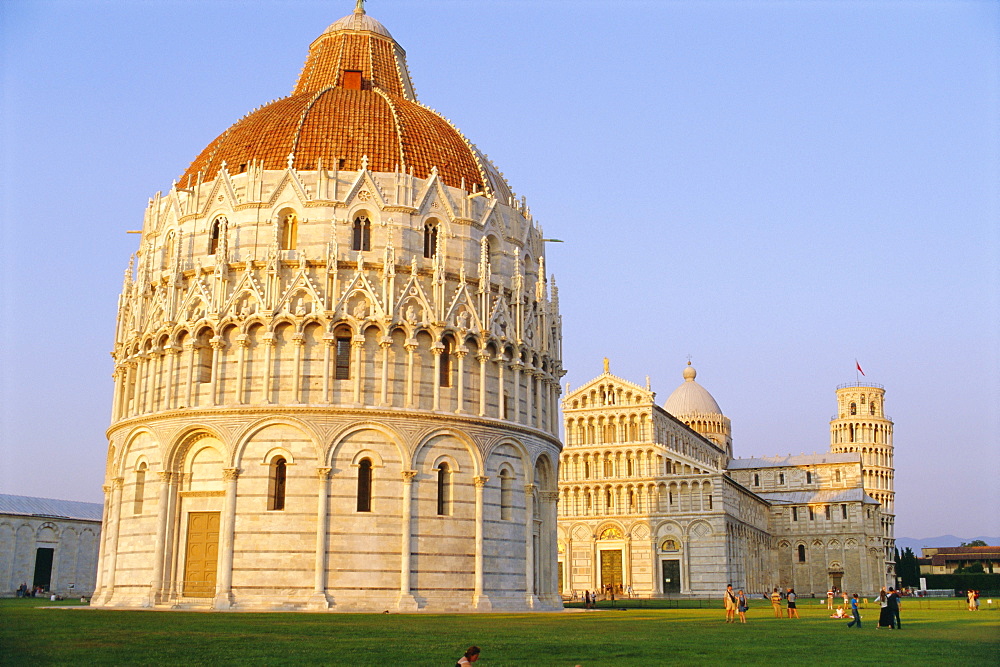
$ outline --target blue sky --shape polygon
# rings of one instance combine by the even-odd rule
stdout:
[[[617,375],[643,384],[646,374],[663,401],[678,384],[687,355],[732,422],[737,456],[825,451],[837,384],[855,381],[854,360],[859,358],[868,380],[886,385],[886,410],[895,421],[897,536],[1000,534],[1000,442],[1000,4],[993,2],[724,2],[387,0],[366,5],[404,47],[419,98],[448,117],[499,166],[552,238],[547,267],[557,276],[564,322],[565,380],[576,387],[599,373],[604,355]],[[354,7],[350,0],[254,2],[10,0],[0,5],[0,240],[0,492],[99,501],[112,389],[110,352],[120,285],[148,197],[170,185],[207,143],[249,110],[290,92],[313,38]]]

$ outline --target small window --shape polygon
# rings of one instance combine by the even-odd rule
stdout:
[[[423,256],[426,258],[433,258],[436,254],[438,235],[438,227],[436,223],[431,220],[424,225],[424,243]]]
[[[217,251],[222,230],[221,230],[223,218],[220,217],[215,219],[212,224],[210,230],[209,238],[208,255],[214,255]]]
[[[287,213],[281,221],[280,236],[279,241],[281,250],[294,250],[297,246],[297,216],[293,213]]]
[[[449,514],[450,479],[450,471],[447,462],[442,462],[437,469],[437,515],[441,516],[445,516]]]
[[[754,474],[754,480],[753,482],[754,486],[760,486],[759,474]]]
[[[835,482],[839,483],[842,481],[841,472],[839,469],[835,471]]]
[[[360,462],[358,470],[357,499],[357,512],[371,512],[372,486],[372,462],[367,457]]]
[[[785,484],[785,477],[784,473],[779,473],[779,482],[780,486]]]
[[[805,545],[798,545],[798,562],[802,563],[806,563],[806,549]]]
[[[849,414],[852,415],[856,415],[857,413],[857,407],[856,403],[852,402],[851,404],[850,402],[850,407]]]
[[[335,338],[335,379],[350,379],[351,347],[351,337],[344,335],[337,335]]]
[[[286,467],[286,460],[280,456],[274,458],[269,467],[268,510],[276,511],[285,509]]]
[[[513,479],[510,473],[505,469],[500,471],[500,516],[501,520],[510,520],[512,516]],[[586,508],[588,512],[590,499],[587,495],[586,502]]]
[[[345,70],[343,73],[343,88],[350,90],[362,90],[362,72],[355,70]]]
[[[133,514],[137,515],[142,514],[144,499],[144,491],[146,471],[146,463],[141,463],[135,474],[134,500],[133,507]]]
[[[808,510],[809,519],[810,521],[814,520],[814,509],[811,507],[809,507]]]
[[[825,519],[829,521],[832,517],[831,516],[831,509],[829,505],[828,505],[824,507],[825,515]]]
[[[807,471],[806,474],[806,483],[811,485],[812,481],[812,473]]]
[[[846,504],[842,504],[841,507],[842,513],[842,517],[844,520],[848,519],[848,508]]]
[[[798,521],[798,512],[796,507],[792,507],[792,520],[794,521]]]
[[[353,228],[352,247],[353,251],[370,251],[370,244],[371,224],[368,216],[360,216],[355,219]]]

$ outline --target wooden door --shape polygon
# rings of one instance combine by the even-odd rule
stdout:
[[[617,592],[617,587],[622,584],[623,580],[622,575],[622,551],[617,550],[603,550],[600,552],[601,568],[601,586],[603,588],[610,584]]]
[[[183,595],[189,597],[213,597],[215,592],[220,519],[220,512],[189,512],[188,517],[185,568],[183,587]]]

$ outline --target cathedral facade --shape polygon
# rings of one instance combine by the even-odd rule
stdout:
[[[166,195],[157,194],[146,209],[139,248],[124,277],[113,353],[115,389],[105,485],[105,514],[93,605],[231,609],[432,610],[546,609],[558,607],[556,523],[561,325],[555,284],[546,277],[543,231],[494,166],[448,120],[416,100],[402,47],[359,4],[354,13],[334,23],[313,42],[293,93],[247,114],[208,145]]]
[[[734,458],[730,422],[709,392],[695,381],[696,371],[689,365],[683,370],[684,381],[660,407],[649,385],[643,387],[613,375],[606,360],[604,374],[566,395],[563,401],[566,446],[561,458],[559,489],[559,586],[565,597],[591,590],[631,591],[639,596],[718,595],[729,584],[752,593],[768,593],[775,587],[794,587],[799,594],[823,594],[831,588],[869,593],[894,581],[891,503],[892,455],[892,422],[882,413],[884,390],[880,385],[857,383],[837,388],[839,414],[831,420],[831,449],[825,454],[742,459]]]

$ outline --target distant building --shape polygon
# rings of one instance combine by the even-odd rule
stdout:
[[[13,597],[17,589],[22,583],[31,588],[41,586],[43,590],[66,596],[89,596],[94,592],[103,506],[102,504],[0,494],[0,597]]]
[[[822,594],[831,587],[866,593],[895,582],[891,555],[891,526],[873,492],[891,496],[891,422],[881,414],[884,390],[878,385],[847,384],[837,389],[841,412],[831,420],[831,452],[813,455],[734,459],[730,422],[709,392],[695,381],[696,371],[689,365],[684,370],[684,381],[660,408],[654,401],[655,392],[612,375],[605,361],[605,373],[567,395],[563,402],[566,441],[560,465],[559,544],[560,588],[564,594],[610,586],[642,595],[717,595],[729,583],[758,594],[777,586],[794,588],[801,594]],[[856,423],[861,404],[879,429]]]
[[[922,548],[922,558],[918,559],[921,575],[955,574],[959,568],[967,568],[977,563],[981,565],[984,573],[992,574],[1000,571],[1000,546],[987,546],[967,547]]]

